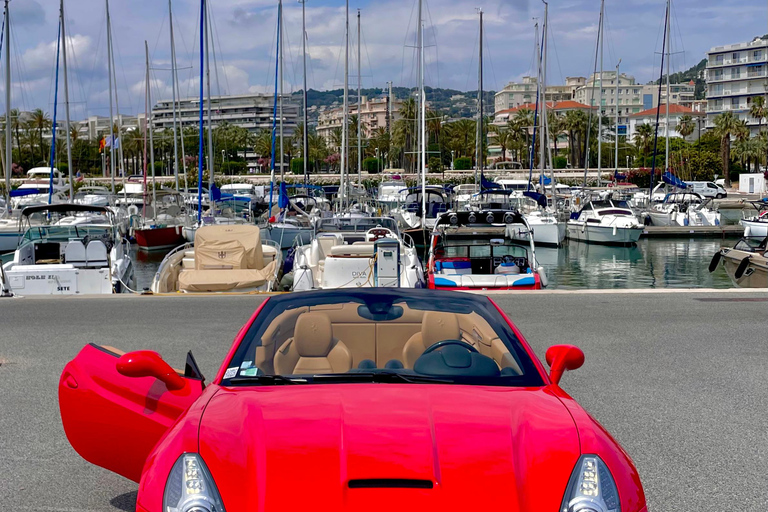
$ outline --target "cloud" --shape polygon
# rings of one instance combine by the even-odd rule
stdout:
[[[11,15],[10,19],[15,27],[41,24],[45,22],[45,12],[40,4],[35,0],[24,0],[21,2],[15,2],[11,4]]]

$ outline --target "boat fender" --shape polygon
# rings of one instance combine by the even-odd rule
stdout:
[[[612,232],[613,237],[614,236],[618,235],[617,234],[617,228],[614,224]]]
[[[710,273],[715,271],[717,268],[721,259],[722,255],[720,251],[717,251],[713,256],[708,268]]]
[[[128,206],[127,210],[129,215],[133,216],[134,215],[138,215],[139,213],[139,208],[134,204],[132,204]]]
[[[749,266],[750,262],[750,257],[746,257],[742,259],[735,271],[734,276],[737,280],[742,277]]]
[[[541,283],[542,287],[547,287],[548,285],[548,279],[545,270],[543,266],[539,266],[536,270],[536,271],[539,276]]]

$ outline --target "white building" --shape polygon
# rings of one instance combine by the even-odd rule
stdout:
[[[370,99],[364,96],[361,99],[361,130],[362,138],[368,137],[378,128],[387,128],[388,97]],[[317,128],[317,134],[323,137],[329,144],[333,144],[333,131],[341,128],[343,123],[343,107],[327,110],[319,114]],[[400,118],[399,111],[403,104],[402,100],[394,99],[391,106],[389,124],[391,129],[396,120]],[[349,116],[357,115],[358,103],[354,102],[349,105]]]
[[[697,112],[687,107],[676,104],[671,104],[669,112],[669,137],[681,137],[681,134],[676,130],[681,118],[686,115],[693,118],[694,126],[694,132],[686,138],[691,141],[698,139],[700,125],[699,121],[706,115],[702,112]],[[657,115],[657,108],[652,108],[630,115],[629,120],[629,140],[633,140],[637,131],[638,126],[645,124],[649,124],[653,126],[655,131],[655,126]],[[667,104],[662,104],[658,110],[659,129],[658,130],[658,140],[663,142],[667,135],[666,114]]]
[[[247,94],[245,95],[219,96],[211,96],[211,124],[214,128],[224,122],[247,129],[253,133],[264,129],[271,130],[274,116],[274,96],[265,94]],[[184,127],[190,126],[199,127],[200,102],[198,98],[186,98],[177,100],[177,121]],[[152,123],[155,129],[173,129],[173,100],[164,100],[156,103],[152,109]],[[285,138],[291,136],[296,127],[300,109],[299,104],[286,94],[283,98],[283,129]],[[205,120],[207,123],[207,99],[203,104]]]
[[[633,76],[621,72],[618,77],[618,91],[617,88],[617,71],[604,71],[602,75],[602,114],[614,119],[618,108],[619,124],[628,124],[629,116],[644,110],[643,85],[637,84]],[[600,101],[600,74],[596,73],[590,76],[585,85],[576,90],[574,100],[583,104],[597,106]]]
[[[740,120],[745,120],[752,130],[753,134],[757,134],[758,120],[751,117],[749,112],[753,97],[765,95],[768,87],[768,40],[758,38],[753,41],[712,48],[707,54],[706,78],[707,82],[707,128],[714,127],[714,117],[721,113],[732,112]]]
[[[533,77],[523,77],[522,83],[512,82],[508,83],[503,89],[495,94],[495,112],[497,113],[536,102],[537,82],[537,78]],[[546,88],[546,101],[551,102],[558,102],[572,100],[575,92],[579,87],[584,86],[586,82],[586,78],[582,77],[566,77],[566,85],[548,85]]]

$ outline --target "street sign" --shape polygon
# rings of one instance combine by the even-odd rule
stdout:
[[[618,129],[617,131],[619,136],[626,136],[627,134],[627,125],[618,125]]]

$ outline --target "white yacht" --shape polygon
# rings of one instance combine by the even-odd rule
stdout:
[[[415,247],[408,239],[401,236],[394,219],[386,217],[358,217],[320,219],[311,243],[298,247],[295,254],[292,291],[319,289],[374,287],[390,287],[419,288],[425,286],[424,273]]]
[[[17,247],[23,235],[19,222],[19,217],[9,214],[6,216],[0,217],[0,253],[5,253],[14,251]]]
[[[704,200],[699,194],[687,192],[668,193],[662,202],[655,204],[648,210],[647,214],[653,226],[715,226],[720,225],[720,213],[707,207],[710,200]]]
[[[129,254],[130,246],[127,240],[121,236],[115,222],[114,213],[107,207],[72,204],[57,204],[28,207],[22,211],[20,225],[27,228],[12,260],[4,265],[1,277],[3,287],[19,295],[67,295],[106,294],[126,292],[135,287],[133,265]]]
[[[634,213],[625,201],[620,201],[607,198],[606,199],[589,201],[577,212],[572,213],[567,223],[567,232],[570,239],[592,243],[612,245],[631,245],[637,242],[643,231],[643,225],[639,223]]]
[[[755,216],[741,219],[740,223],[744,228],[744,237],[751,238],[763,238],[768,236],[768,198],[761,201],[751,201],[751,203],[757,212]]]
[[[255,225],[207,225],[196,229],[194,244],[184,244],[168,254],[161,263],[150,287],[153,293],[223,293],[242,293],[269,292],[275,289],[281,262],[281,253],[279,247],[273,241],[261,239],[261,230]]]
[[[394,217],[404,229],[426,228],[430,229],[434,228],[437,217],[449,209],[449,201],[442,187],[429,186],[431,187],[425,187],[426,192],[425,197],[426,215],[426,219],[422,219],[422,187],[414,187],[407,190],[406,198],[402,206],[396,209],[391,212]]]
[[[13,209],[20,209],[29,206],[48,204],[50,195],[51,203],[62,203],[67,201],[67,197],[69,190],[68,180],[65,180],[60,172],[56,168],[46,167],[37,167],[30,169],[27,173],[27,180],[15,190],[11,191],[11,205]]]
[[[453,191],[455,210],[467,210],[471,209],[471,202],[474,196],[480,192],[480,185],[472,184],[461,184],[454,187]]]
[[[405,201],[407,193],[407,185],[403,177],[397,173],[392,175],[384,175],[378,187],[377,201],[382,210],[389,211],[399,206]]]

